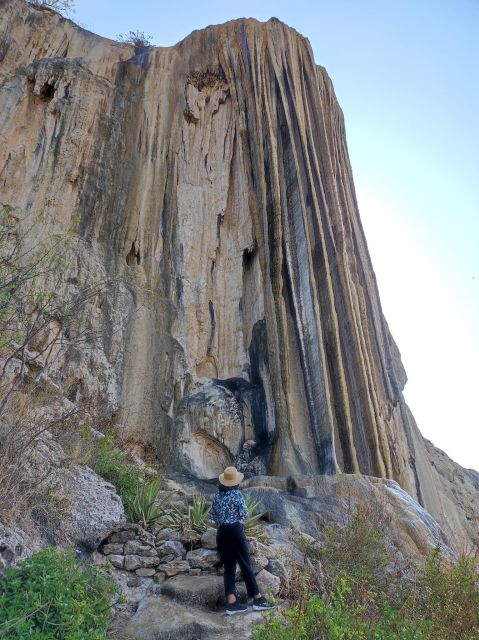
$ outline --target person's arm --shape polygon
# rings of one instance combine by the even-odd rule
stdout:
[[[220,517],[219,519],[218,504],[217,496],[216,494],[213,500],[210,516],[211,519],[217,526],[219,522]]]
[[[238,500],[237,505],[239,518],[242,522],[243,521],[248,517],[248,512],[245,500],[243,495],[239,490],[238,492]]]

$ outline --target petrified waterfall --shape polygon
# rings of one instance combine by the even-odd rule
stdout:
[[[61,385],[81,396],[101,397],[125,441],[153,449],[163,464],[209,478],[232,461],[253,473],[360,473],[394,479],[437,516],[453,508],[442,499],[425,447],[401,393],[407,377],[382,312],[377,287],[359,215],[347,150],[343,117],[326,70],[316,65],[308,40],[273,17],[266,23],[243,19],[196,31],[175,46],[140,48],[106,40],[82,29],[52,11],[29,7],[21,0],[0,0],[0,203],[17,219],[43,210],[50,229],[67,230],[81,216],[65,288],[107,278],[111,285],[91,305],[90,321],[104,336],[93,351],[71,355],[62,365]]]

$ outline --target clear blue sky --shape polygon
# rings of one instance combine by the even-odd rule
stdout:
[[[240,17],[279,18],[310,39],[317,63],[327,67],[345,115],[349,148],[362,217],[378,281],[385,314],[400,349],[409,379],[404,392],[423,434],[462,465],[479,469],[479,220],[479,0],[294,0],[270,2],[170,1],[76,0],[75,20],[93,32],[112,38],[131,29],[152,34],[154,45],[171,46],[195,29]]]

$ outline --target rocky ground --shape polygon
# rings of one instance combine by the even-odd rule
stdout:
[[[156,524],[145,527],[127,522],[121,501],[114,488],[87,466],[69,460],[58,443],[45,432],[32,455],[32,473],[52,467],[50,490],[62,488],[64,501],[62,517],[48,524],[31,522],[23,529],[20,523],[0,524],[0,568],[14,564],[34,551],[52,544],[76,550],[78,556],[100,565],[120,587],[120,595],[114,606],[114,617],[111,632],[118,640],[189,640],[213,638],[248,638],[263,614],[250,612],[229,618],[225,616],[222,571],[216,549],[216,533],[211,524],[201,535],[190,528],[170,528]],[[385,526],[393,567],[419,564],[434,547],[440,547],[444,555],[452,559],[457,554],[437,522],[394,481],[352,474],[339,474],[334,476],[314,475],[297,476],[293,484],[290,477],[254,476],[243,482],[244,494],[259,502],[265,514],[255,535],[249,539],[254,568],[262,593],[273,596],[286,594],[293,569],[304,564],[303,545],[322,545],[327,527],[346,524],[358,508],[367,508],[371,518],[377,518]],[[199,494],[209,501],[215,490],[214,484],[179,474],[172,474],[166,477],[159,499],[181,511]],[[239,596],[247,596],[239,574]]]
[[[216,549],[216,531],[210,528],[202,535],[181,534],[170,529],[160,529],[154,525],[149,532],[135,525],[127,525],[112,533],[94,556],[94,560],[102,566],[120,586],[123,597],[115,606],[115,617],[111,631],[118,639],[159,640],[183,640],[213,637],[230,638],[249,638],[254,624],[262,619],[262,614],[251,610],[232,619],[225,615],[222,571]],[[286,585],[288,574],[283,562],[275,557],[276,553],[271,546],[250,538],[253,564],[261,591],[269,595],[277,595],[281,587]],[[238,574],[238,592],[241,598],[246,599],[245,588]]]
[[[116,604],[112,631],[119,640],[195,640],[199,638],[250,638],[254,625],[261,621],[263,614],[251,611],[229,618],[224,614],[223,577],[216,550],[215,529],[209,528],[201,536],[190,531],[181,532],[154,525],[145,530],[137,525],[127,524],[116,527],[93,555],[94,561],[100,564],[120,586],[123,598]],[[430,550],[439,545],[445,555],[451,558],[455,555],[436,522],[395,483],[366,477],[341,475],[333,477],[313,476],[299,478],[293,495],[286,490],[287,482],[285,478],[257,477],[245,481],[244,492],[260,500],[267,514],[260,530],[261,541],[249,538],[254,568],[261,590],[272,597],[287,592],[289,578],[295,565],[300,567],[304,560],[302,542],[319,546],[324,539],[326,526],[346,522],[356,508],[367,503],[373,517],[379,516],[387,523],[388,539],[395,566],[419,563]],[[177,476],[166,481],[174,502],[187,501],[197,491],[211,492],[211,486]],[[239,597],[246,598],[244,586],[238,573]]]

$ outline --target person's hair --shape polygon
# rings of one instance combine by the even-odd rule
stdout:
[[[219,481],[219,490],[222,491],[228,491],[230,490],[239,488],[239,484],[232,486],[226,486],[220,483]]]

